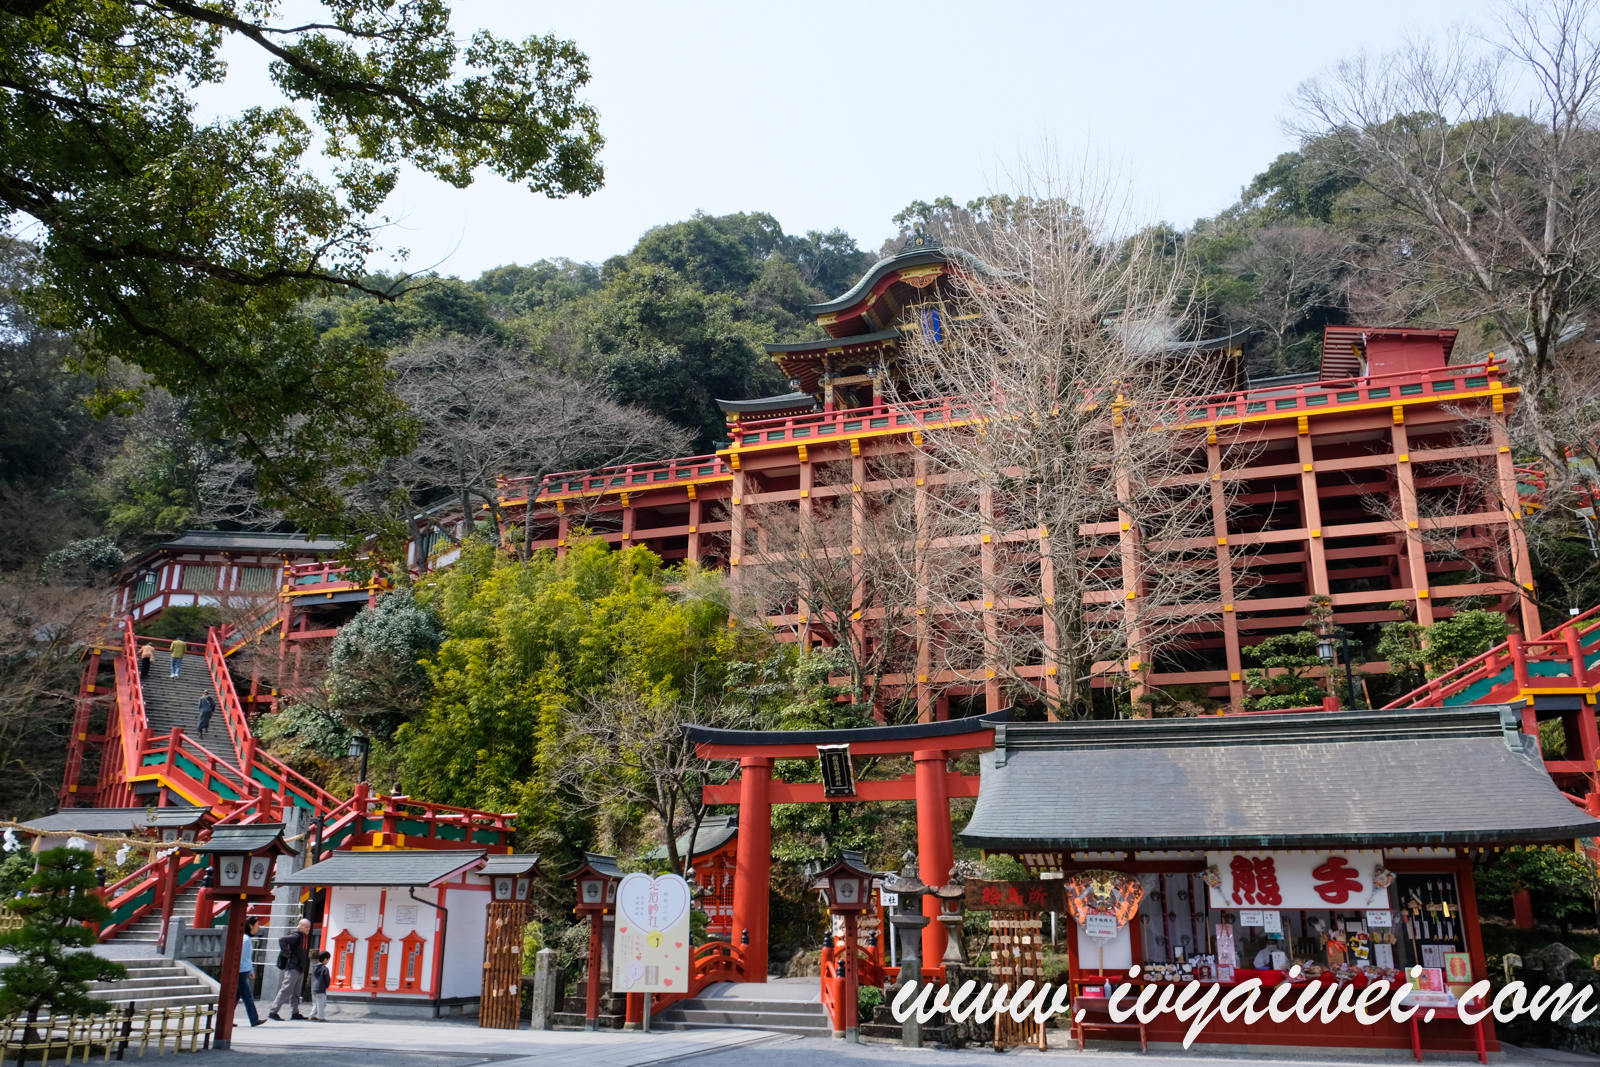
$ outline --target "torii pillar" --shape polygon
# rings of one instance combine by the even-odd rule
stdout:
[[[929,886],[948,885],[953,859],[953,841],[948,790],[946,779],[948,754],[943,750],[917,750],[914,754],[918,840],[919,878]],[[922,899],[923,914],[931,920],[922,932],[922,967],[935,969],[941,968],[948,940],[946,928],[938,919],[943,901],[931,894],[923,894]]]
[[[771,854],[771,779],[774,761],[771,757],[745,756],[740,758],[741,776],[739,787],[739,823],[733,898],[732,935],[735,944],[742,947],[745,982],[766,982],[768,962],[768,930]]]

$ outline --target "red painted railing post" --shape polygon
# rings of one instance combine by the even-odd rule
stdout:
[[[1510,634],[1507,640],[1508,652],[1512,660],[1514,677],[1519,689],[1531,688],[1527,666],[1526,652],[1523,638],[1516,634]]]
[[[1572,678],[1575,686],[1582,687],[1587,686],[1586,673],[1582,644],[1575,627],[1568,625],[1562,629],[1568,655],[1570,660]]]

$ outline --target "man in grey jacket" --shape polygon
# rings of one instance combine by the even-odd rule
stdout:
[[[275,1021],[282,1021],[278,1011],[287,1002],[290,1008],[292,1019],[305,1020],[305,1016],[300,1013],[299,1006],[302,985],[309,966],[311,921],[302,917],[295,932],[279,938],[280,955],[279,965],[283,973],[280,986],[267,1017]]]

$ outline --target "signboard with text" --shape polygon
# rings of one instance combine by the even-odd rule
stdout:
[[[1049,911],[1065,912],[1061,880],[1013,881],[990,881],[973,879],[965,882],[965,906],[967,910],[1041,912]]]
[[[635,872],[622,877],[616,892],[617,913],[612,974],[615,992],[685,992],[689,986],[690,930],[690,889],[681,876],[670,874],[657,877]]]
[[[1382,851],[1374,850],[1325,851],[1207,852],[1207,864],[1220,874],[1220,884],[1209,889],[1209,905],[1214,909],[1343,909],[1387,908],[1387,891],[1373,883],[1373,870],[1382,865]],[[1240,918],[1241,925],[1254,925]]]

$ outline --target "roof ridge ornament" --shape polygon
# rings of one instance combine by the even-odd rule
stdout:
[[[898,251],[897,255],[920,250],[943,248],[942,241],[917,228]]]

